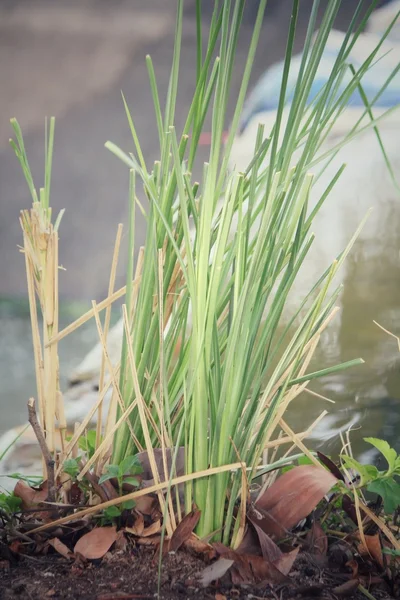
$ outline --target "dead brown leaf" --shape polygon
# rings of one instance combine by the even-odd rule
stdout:
[[[345,566],[352,571],[352,577],[353,579],[357,578],[359,570],[359,566],[357,561],[354,559],[352,559],[345,563]]]
[[[328,457],[324,454],[318,451],[317,450],[317,454],[319,459],[338,480],[344,481],[345,479],[342,473],[337,465]]]
[[[128,544],[128,542],[127,538],[122,530],[121,530],[117,532],[117,538],[114,547],[116,551],[120,551],[124,552],[127,548]]]
[[[237,550],[239,553],[250,554],[257,554],[261,551],[260,546],[260,541],[257,535],[255,528],[251,524],[246,529],[244,537]]]
[[[140,522],[137,528],[136,523],[131,527],[127,527],[123,530],[127,533],[144,538],[152,536],[158,533],[161,529],[161,522],[159,519],[147,527],[141,527]]]
[[[284,583],[288,578],[270,561],[260,556],[248,554],[243,554],[228,548],[220,543],[212,544],[219,554],[224,558],[235,561],[231,571],[231,576],[233,584],[250,583],[257,583],[266,582],[274,584]]]
[[[326,469],[310,465],[303,465],[294,468],[278,478],[255,503],[255,508],[264,511],[265,516],[269,518],[268,531],[265,532],[281,538],[286,531],[294,526],[302,519],[309,515],[312,511],[338,480]]]
[[[383,568],[384,564],[381,542],[379,534],[378,533],[374,535],[364,535],[365,540],[367,548],[361,541],[357,548],[358,551],[361,556],[371,556],[380,567]]]
[[[287,578],[274,564],[260,556],[244,555],[237,555],[241,558],[235,559],[234,568],[244,583],[256,583],[267,582],[273,584],[280,584],[286,582]]]
[[[141,536],[143,534],[144,528],[144,518],[142,514],[135,511],[135,521],[132,527],[126,528],[127,532],[137,536]]]
[[[247,516],[258,538],[260,548],[262,556],[272,562],[277,560],[283,555],[280,549],[265,531],[268,527],[269,521],[265,516],[263,512],[258,511],[254,506],[250,506],[248,510]],[[247,531],[238,551],[242,550],[242,544],[249,544],[248,535],[247,537]]]
[[[356,510],[354,502],[347,494],[344,494],[342,498],[342,508],[353,522],[354,524],[358,525],[357,513]],[[361,518],[363,519],[367,516],[365,512],[363,511],[361,507],[360,506],[360,510]]]
[[[148,494],[144,496],[138,497],[135,501],[135,509],[144,515],[152,515],[154,508],[156,504],[156,499]]]
[[[218,593],[216,593],[215,596],[215,600],[227,600],[227,597],[225,595]]]
[[[18,497],[22,500],[22,507],[25,509],[29,509],[34,508],[46,500],[48,495],[47,482],[44,482],[39,489],[35,489],[31,488],[28,484],[21,480],[19,480],[16,485],[14,489],[14,495]]]
[[[273,562],[274,566],[282,573],[285,575],[289,574],[300,550],[300,546],[291,551],[286,553],[282,553],[281,557]]]
[[[161,529],[161,522],[162,521],[158,520],[147,527],[143,529],[141,536],[142,537],[148,537],[157,534]]]
[[[176,552],[190,537],[193,531],[200,519],[201,513],[198,509],[194,509],[186,515],[178,525],[171,537],[169,545],[169,552]]]
[[[78,553],[88,559],[98,559],[103,557],[117,539],[116,526],[112,527],[99,527],[94,529],[80,538],[74,548],[74,552]]]
[[[310,553],[319,557],[326,557],[328,548],[328,539],[320,523],[316,521],[314,521],[311,528],[307,533],[306,538],[306,542]]]
[[[51,538],[48,543],[60,554],[66,558],[70,559],[73,558],[73,553],[62,541],[57,538]]]
[[[158,547],[161,543],[161,535],[155,535],[151,537],[141,537],[136,540],[138,544],[145,546],[151,546]],[[168,538],[164,538],[164,541],[168,541]]]
[[[213,545],[213,547],[219,555],[224,556],[228,553],[231,552],[231,549],[220,542],[213,542],[212,547]]]
[[[200,584],[204,587],[208,587],[212,582],[221,578],[226,574],[233,564],[234,562],[232,559],[220,558],[219,559],[210,565],[209,565],[201,572],[199,580]]]
[[[201,554],[209,560],[210,560],[216,557],[216,552],[214,548],[208,543],[203,540],[198,538],[193,532],[191,535],[184,543],[185,548],[197,554]]]
[[[333,588],[332,592],[337,596],[341,597],[352,596],[355,592],[357,589],[359,585],[359,583],[357,579],[352,579],[334,588]]]

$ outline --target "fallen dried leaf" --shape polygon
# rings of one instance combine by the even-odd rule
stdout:
[[[267,533],[279,537],[283,536],[285,532],[311,513],[312,511],[338,480],[326,469],[310,465],[302,465],[294,468],[284,474],[275,481],[255,503],[257,509],[264,511],[264,515],[269,518],[268,529]]]
[[[355,506],[353,500],[346,493],[342,498],[342,508],[353,522],[354,524],[358,524],[357,517]]]
[[[216,593],[215,596],[215,600],[227,600],[227,597],[225,595],[218,593]]]
[[[14,489],[14,495],[18,497],[22,500],[22,508],[27,509],[34,508],[46,500],[48,495],[47,482],[44,482],[40,488],[41,489],[35,489],[31,488],[28,484],[21,480],[19,480],[16,485]]]
[[[103,557],[117,539],[116,527],[99,527],[94,529],[80,538],[74,548],[74,552],[79,554],[88,559],[98,559]]]
[[[281,557],[273,562],[274,566],[282,573],[285,575],[289,574],[296,559],[300,549],[300,547],[298,547],[293,550],[287,553],[282,553]]]
[[[145,528],[140,526],[138,528],[135,523],[133,527],[127,527],[123,530],[127,533],[144,538],[155,535],[160,531],[161,527],[161,521],[158,520]]]
[[[218,554],[224,556],[233,550],[220,542],[215,542],[212,544],[214,549],[216,550]]]
[[[239,553],[250,554],[256,554],[260,552],[260,541],[258,536],[254,527],[250,524],[245,533],[244,537],[237,550]]]
[[[135,500],[135,509],[141,513],[145,515],[151,515],[154,509],[156,503],[156,499],[153,497],[149,495],[145,495],[140,497]]]
[[[344,565],[349,569],[351,569],[352,573],[352,577],[353,579],[357,578],[358,574],[359,568],[358,562],[354,559],[353,559],[349,561]]]
[[[384,566],[384,562],[382,550],[380,537],[378,533],[374,535],[364,535],[367,547],[361,542],[357,548],[358,551],[361,556],[366,556],[370,555],[381,568],[385,567]]]
[[[161,535],[155,535],[151,537],[143,537],[137,538],[136,542],[141,545],[146,546],[159,546],[161,542]],[[164,540],[165,542],[169,540],[165,536]]]
[[[223,557],[234,561],[231,574],[233,584],[267,582],[273,584],[283,583],[287,581],[287,577],[270,561],[260,556],[240,553],[230,549],[220,543],[215,543],[214,546],[218,553],[222,555]]]
[[[318,451],[317,450],[317,455],[320,460],[329,470],[337,479],[343,481],[345,480],[344,476],[337,465],[328,457],[322,453]]]
[[[117,538],[115,544],[115,550],[120,551],[125,551],[127,547],[128,543],[128,541],[122,530],[121,530],[117,532]]]
[[[287,582],[287,577],[271,562],[259,556],[245,555],[237,555],[240,557],[235,560],[234,567],[240,577],[244,583],[264,583],[279,584]]]
[[[214,548],[209,544],[201,539],[199,539],[196,535],[192,534],[184,543],[185,548],[203,556],[207,557],[208,561],[216,557],[216,552]]]
[[[263,527],[268,527],[269,521],[266,519],[264,514],[257,510],[254,506],[250,506],[247,516],[257,535],[261,550],[262,556],[272,562],[277,560],[283,555],[280,549],[265,531]],[[246,534],[238,551],[242,550],[242,544],[249,544]]]
[[[201,572],[199,580],[200,584],[204,587],[208,587],[212,582],[223,577],[231,567],[234,562],[232,559],[220,558],[217,561],[208,566]]]
[[[190,537],[194,529],[199,521],[201,513],[197,508],[188,513],[182,520],[178,525],[171,537],[169,545],[169,552],[176,552]]]
[[[126,528],[127,532],[137,536],[141,536],[143,534],[144,528],[144,518],[142,514],[135,511],[135,521],[132,527]]]
[[[71,550],[62,542],[57,538],[51,538],[48,543],[60,554],[66,558],[70,558],[69,559],[73,558],[73,554]]]
[[[311,528],[307,533],[306,537],[306,541],[309,552],[319,557],[326,557],[327,552],[328,548],[328,539],[322,527],[318,521],[314,521]]]
[[[75,481],[74,483],[72,483],[68,493],[68,498],[70,503],[73,504],[79,504],[82,500],[83,496],[83,492],[79,486]]]
[[[352,596],[357,589],[359,585],[359,583],[357,579],[352,579],[334,588],[333,588],[332,592],[336,595],[340,597]]]
[[[158,533],[161,529],[161,521],[158,520],[150,525],[146,528],[144,528],[142,532],[141,537],[148,537]]]

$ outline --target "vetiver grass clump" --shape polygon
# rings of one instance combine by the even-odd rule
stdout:
[[[381,43],[356,71],[346,61],[376,3],[372,3],[362,19],[362,3],[357,7],[329,78],[311,103],[307,102],[325,46],[340,5],[340,0],[329,0],[319,30],[314,34],[319,2],[313,2],[299,75],[294,89],[287,88],[300,2],[295,0],[289,29],[277,117],[272,132],[259,128],[253,158],[244,173],[230,168],[232,147],[242,111],[267,0],[261,0],[232,121],[227,124],[227,109],[244,1],[215,3],[206,48],[202,46],[201,1],[197,0],[197,48],[196,87],[182,133],[174,129],[183,21],[183,0],[178,1],[176,37],[168,94],[162,111],[151,57],[146,57],[159,140],[160,159],[150,166],[146,163],[127,101],[123,98],[134,149],[128,154],[110,142],[105,145],[130,168],[129,256],[126,289],[115,293],[110,283],[110,297],[79,321],[94,316],[105,349],[98,404],[70,441],[63,445],[57,469],[59,475],[95,410],[100,410],[95,448],[76,476],[81,481],[94,469],[98,476],[107,464],[117,465],[146,450],[169,535],[181,518],[181,510],[189,514],[194,503],[202,513],[196,530],[200,537],[210,536],[236,548],[242,539],[249,489],[254,479],[274,467],[266,462],[266,450],[275,445],[279,431],[318,464],[284,420],[287,407],[315,378],[363,362],[359,359],[314,373],[307,370],[320,336],[334,315],[338,289],[330,290],[331,282],[345,258],[352,241],[304,298],[300,298],[294,315],[285,313],[288,296],[313,241],[312,222],[344,168],[340,168],[320,198],[310,204],[313,182],[340,147],[365,128],[374,126],[367,103],[364,116],[338,145],[322,155],[319,150],[335,122],[344,111],[351,95],[362,86],[362,76],[376,59]],[[111,365],[106,350],[106,337],[98,312],[124,293],[124,338],[120,364]],[[211,149],[198,183],[192,175],[201,134],[207,114],[211,113]],[[146,240],[135,256],[135,220],[138,207],[146,220]],[[109,387],[113,390],[109,413],[104,420],[100,407]],[[44,338],[45,348],[52,348],[63,335],[55,332],[51,339]],[[176,483],[184,483],[184,508],[178,500]],[[138,185],[142,186],[148,202],[145,208],[137,197]],[[338,86],[351,71],[345,91]],[[161,464],[153,450],[161,449]],[[229,124],[229,134],[224,142],[224,132]],[[290,92],[292,104],[285,103]],[[27,165],[22,149],[20,159]]]

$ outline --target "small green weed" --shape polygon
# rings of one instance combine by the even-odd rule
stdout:
[[[135,477],[131,476],[140,474],[143,470],[137,456],[127,456],[119,465],[111,464],[106,467],[106,472],[99,478],[99,484],[110,479],[115,478],[118,480],[118,488],[121,496],[123,493],[123,483],[128,483],[134,486],[139,486],[139,480]]]
[[[86,436],[81,436],[78,443],[79,448],[83,451],[87,453],[89,459],[92,457],[96,449],[96,430],[88,430]]]
[[[102,514],[100,522],[102,526],[115,523],[115,520],[121,517],[122,513],[126,510],[131,510],[135,505],[135,500],[131,500],[123,503],[119,506],[112,506],[105,509]]]
[[[0,493],[0,514],[7,516],[11,516],[17,512],[21,509],[22,500],[16,496],[12,493]]]
[[[69,458],[64,461],[63,465],[63,469],[66,474],[70,475],[71,479],[75,480],[79,473],[80,469],[79,463],[79,459],[73,458]]]
[[[384,457],[388,464],[387,470],[379,470],[376,466],[368,464],[364,465],[359,462],[352,457],[347,455],[341,455],[341,460],[345,469],[352,469],[358,473],[360,478],[355,485],[356,488],[364,488],[369,492],[375,493],[383,499],[384,511],[386,515],[392,515],[400,504],[400,484],[397,478],[400,474],[400,457],[394,449],[386,441],[379,439],[370,437],[363,439],[368,443],[374,446]]]

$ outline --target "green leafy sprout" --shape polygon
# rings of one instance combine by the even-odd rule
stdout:
[[[127,483],[138,488],[140,482],[138,478],[133,475],[138,475],[144,471],[139,461],[137,456],[126,456],[118,465],[114,464],[110,464],[106,466],[106,472],[99,478],[99,484],[114,478],[118,480],[118,488],[121,496],[123,493],[123,484]]]
[[[359,462],[352,457],[347,455],[341,455],[341,459],[343,466],[347,469],[352,469],[358,473],[360,478],[354,487],[359,488],[366,488],[367,491],[376,494],[382,498],[384,507],[384,511],[386,515],[392,515],[400,504],[400,484],[398,478],[400,475],[400,457],[394,449],[384,440],[369,437],[363,439],[368,443],[375,447],[386,460],[388,465],[387,470],[379,470],[376,466],[368,464],[364,465]]]
[[[15,496],[13,492],[9,493],[0,493],[0,513],[8,517],[13,515],[21,510],[22,501],[19,497]]]

